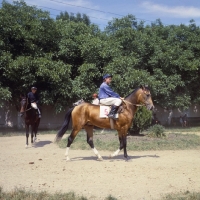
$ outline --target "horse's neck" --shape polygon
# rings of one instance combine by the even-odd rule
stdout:
[[[127,105],[129,110],[131,111],[133,116],[134,116],[134,115],[137,110],[137,106],[135,105],[139,104],[138,101],[137,95],[138,97],[137,91],[133,93],[126,98],[124,99],[130,103],[130,104]]]
[[[124,99],[127,101],[131,104],[133,104],[133,105],[138,103],[137,100],[137,95],[134,93],[133,93],[126,98]]]
[[[31,116],[33,112],[33,110],[31,106],[31,103],[27,102],[26,108],[26,112],[25,112],[27,116]]]

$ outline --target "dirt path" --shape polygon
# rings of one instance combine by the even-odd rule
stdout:
[[[131,158],[131,162],[125,162],[121,153],[118,157],[112,160],[107,159],[110,152],[106,151],[99,151],[104,159],[102,162],[97,161],[92,151],[76,150],[70,150],[71,162],[66,162],[64,156],[65,150],[59,148],[56,144],[52,143],[55,135],[38,135],[38,140],[35,146],[25,149],[25,136],[1,137],[0,140],[0,185],[5,190],[11,190],[15,187],[21,187],[28,190],[32,189],[37,191],[41,191],[45,190],[51,192],[61,191],[66,192],[73,191],[77,194],[83,195],[89,199],[99,200],[111,195],[121,200],[139,199],[153,199],[160,198],[160,195],[168,193],[188,190],[191,191],[200,191],[200,150],[172,151],[156,151],[128,152]],[[34,162],[34,164],[29,164],[29,162]]]

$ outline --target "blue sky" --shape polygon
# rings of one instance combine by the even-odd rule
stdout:
[[[62,11],[66,11],[69,13],[76,13],[78,12],[86,14],[90,17],[91,22],[96,24],[102,29],[106,26],[108,22],[114,18],[119,18],[125,16],[129,14],[133,14],[139,21],[142,20],[146,21],[145,23],[155,22],[156,19],[160,18],[164,25],[169,25],[173,24],[178,25],[182,23],[187,25],[191,19],[194,19],[197,25],[200,26],[200,0],[92,0],[30,0],[24,0],[29,5],[34,5],[41,9],[49,11],[53,19],[57,15]],[[7,0],[7,2],[12,3],[12,0]]]

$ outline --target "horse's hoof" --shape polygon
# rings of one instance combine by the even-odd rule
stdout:
[[[103,161],[103,159],[104,158],[101,157],[97,158],[97,161]]]
[[[25,145],[25,148],[28,148],[28,145]]]
[[[110,159],[114,158],[113,157],[111,153],[108,157]]]
[[[72,160],[67,156],[66,159],[67,162]]]

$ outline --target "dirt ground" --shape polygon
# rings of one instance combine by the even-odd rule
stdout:
[[[23,188],[27,190],[57,192],[65,192],[74,191],[76,194],[85,196],[89,199],[99,200],[111,195],[121,200],[160,199],[161,196],[171,192],[190,191],[200,191],[200,150],[170,151],[156,151],[128,152],[131,159],[128,163],[123,160],[123,151],[117,158],[110,160],[108,157],[111,152],[105,151],[99,151],[105,161],[97,161],[92,151],[84,150],[70,150],[70,156],[72,161],[66,163],[64,155],[65,150],[60,148],[53,142],[55,135],[38,135],[38,139],[34,147],[25,148],[25,136],[1,137],[0,140],[0,186],[2,186],[4,191],[9,191],[16,187]],[[33,161],[35,164],[28,164]]]

